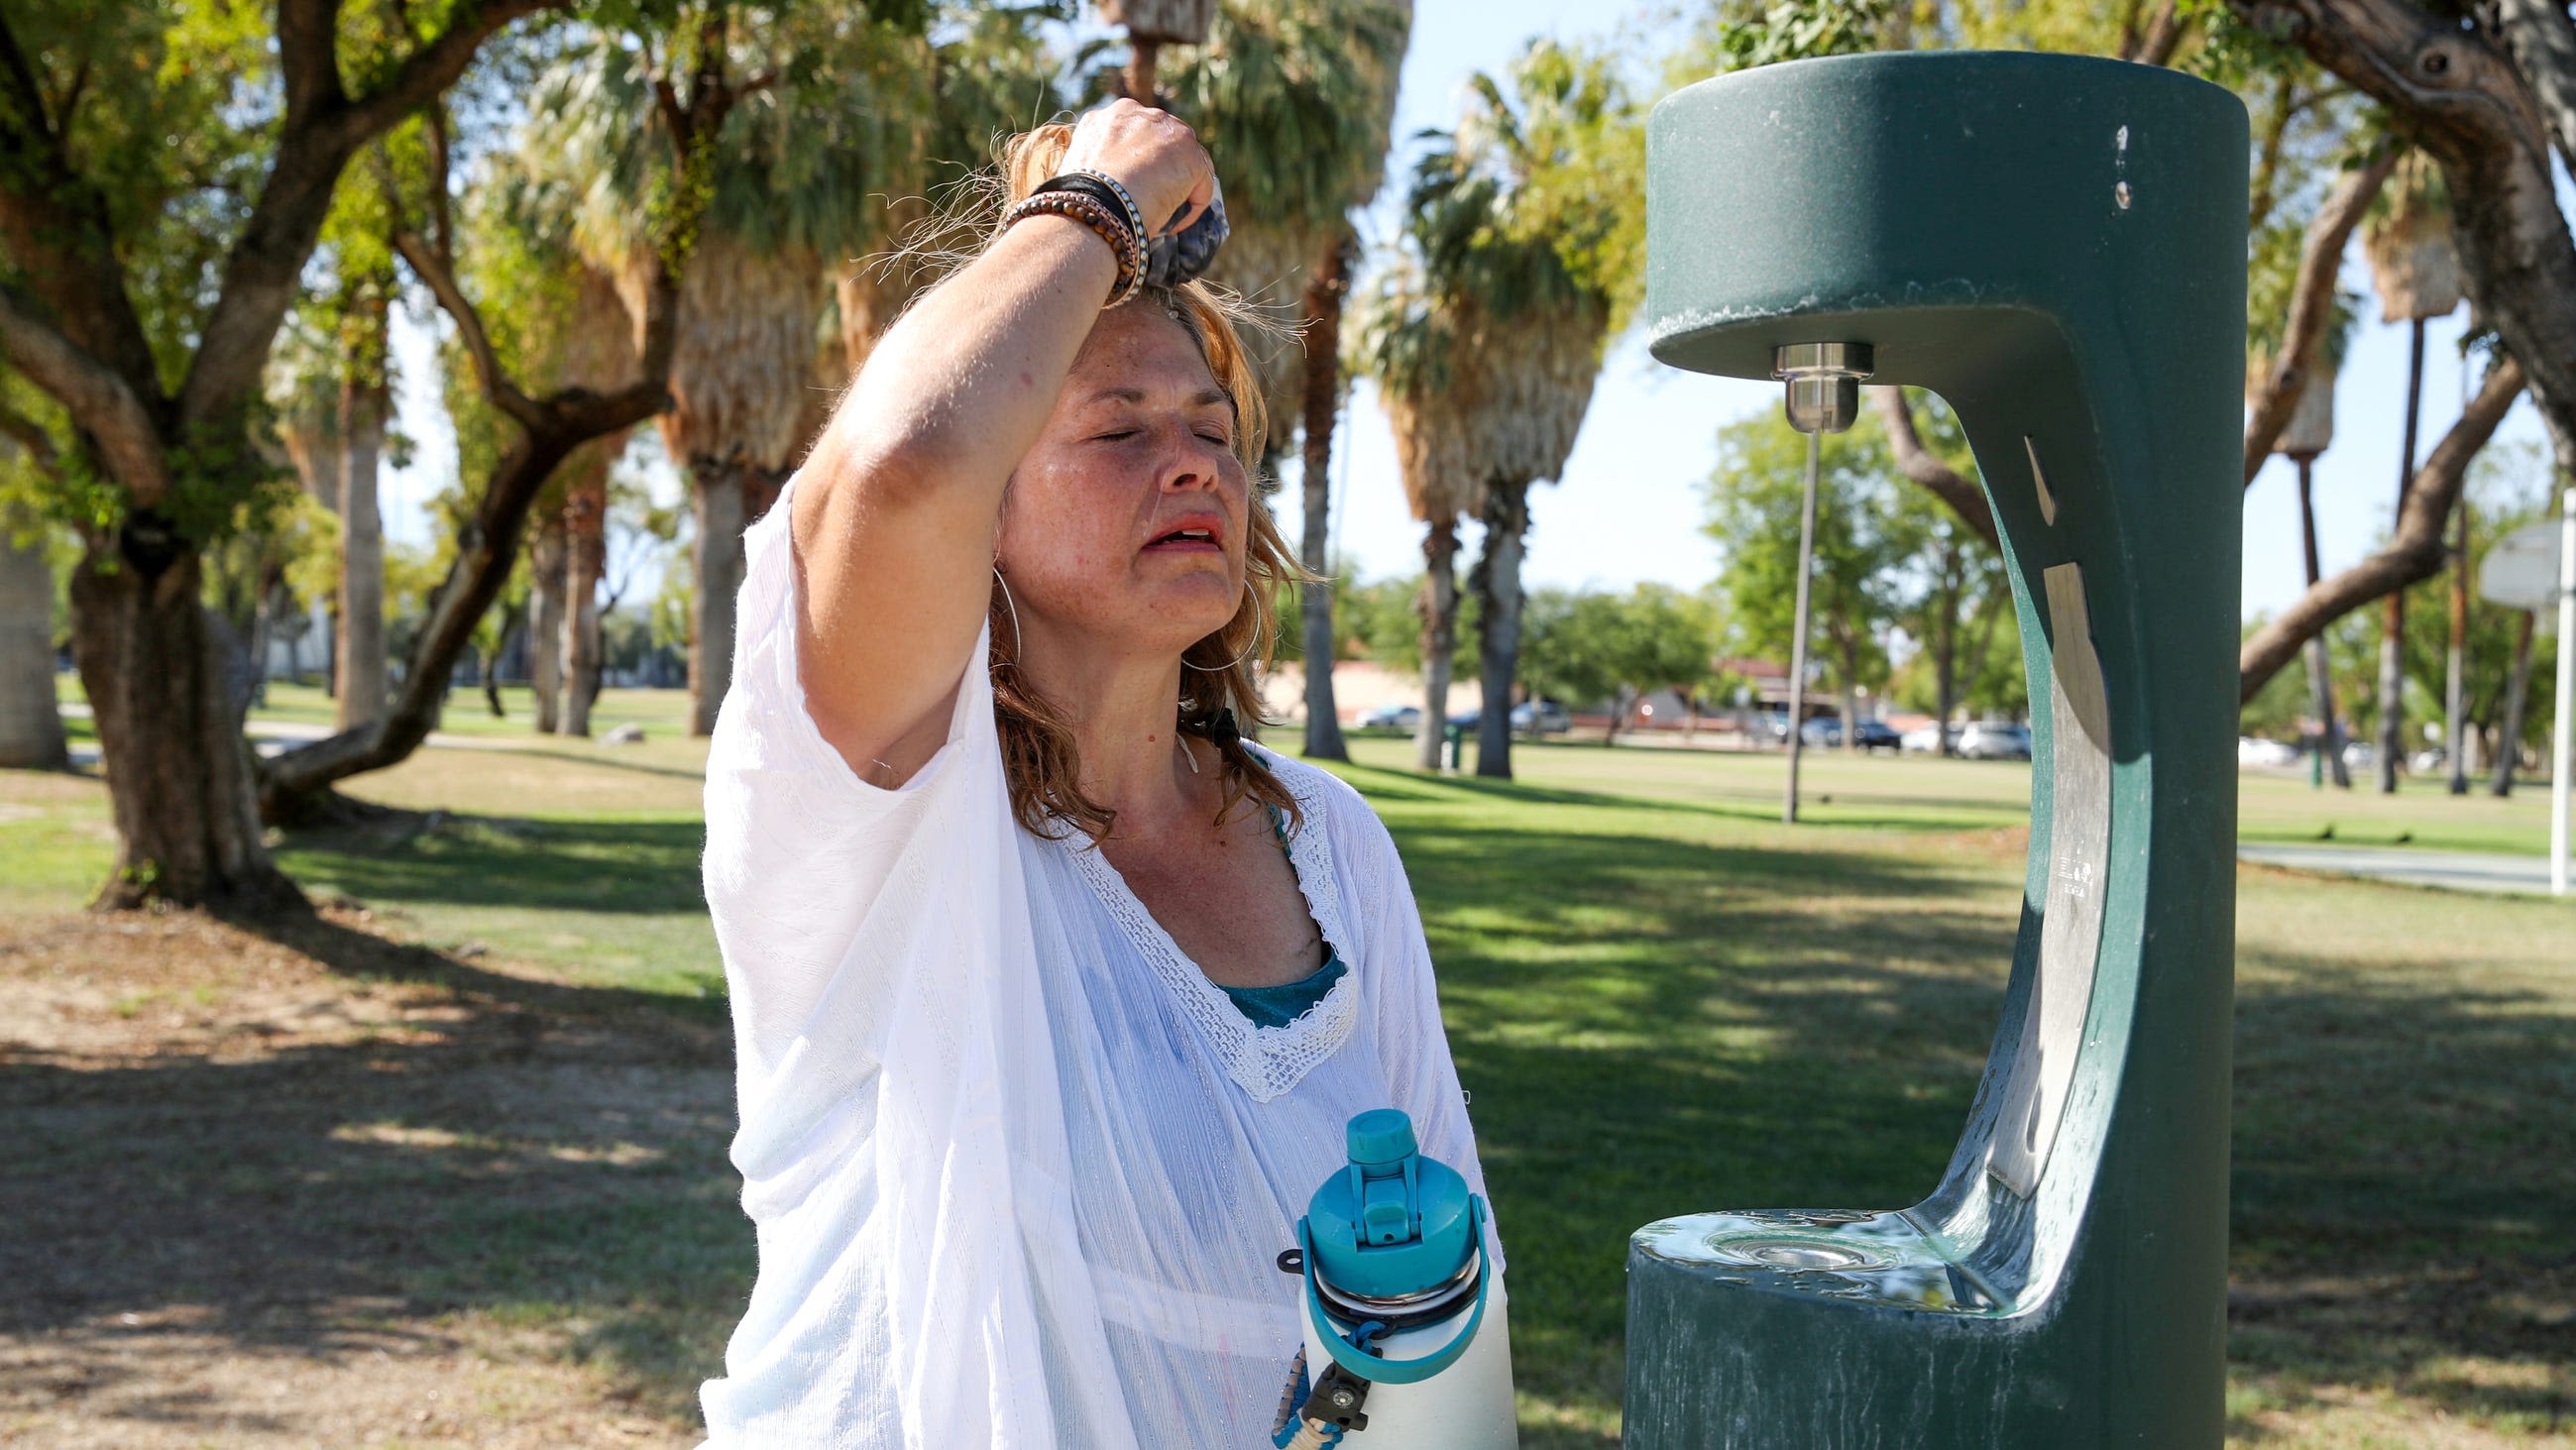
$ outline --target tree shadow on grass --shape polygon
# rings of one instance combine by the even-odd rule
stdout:
[[[2000,1005],[2020,899],[2019,873],[1935,863],[1887,852],[1750,850],[1641,834],[1558,834],[1436,819],[1400,822],[1396,833],[1426,916],[1452,1040],[1511,1263],[1516,1353],[1523,1389],[1543,1398],[1603,1411],[1618,1402],[1627,1236],[1648,1221],[1679,1213],[1731,1207],[1904,1207],[1934,1186],[1964,1121]],[[1548,1444],[1607,1443],[1580,1431],[1556,1430]]]
[[[1520,1383],[1536,1397],[1605,1412],[1619,1401],[1626,1236],[1660,1216],[1733,1207],[1900,1208],[1934,1186],[1963,1126],[2000,1009],[2023,883],[2017,863],[1826,850],[1748,851],[1655,837],[1513,831],[1426,813],[1397,827],[1441,972],[1445,1011],[1511,1263]],[[2270,954],[2240,1002],[2232,1351],[2238,1377],[2292,1413],[2389,1392],[2400,1439],[2442,1413],[2524,1433],[2564,1429],[2576,1396],[2576,1167],[2563,1104],[2576,1100],[2576,1031],[2567,998],[2456,987],[2400,960],[2374,964]],[[1559,1429],[1530,1443],[1608,1445],[1607,1437]],[[2250,1443],[2273,1432],[2241,1413],[2234,1430]]]
[[[0,1329],[81,1357],[84,1394],[149,1371],[149,1354],[81,1352],[104,1334],[183,1334],[341,1363],[386,1350],[456,1348],[456,1311],[555,1329],[637,1407],[683,1419],[752,1278],[752,1243],[724,1151],[733,1124],[728,1044],[719,1023],[647,994],[526,982],[314,918],[264,926],[271,940],[315,958],[343,980],[313,977],[298,1004],[182,1051],[146,1043],[138,1052],[0,1049],[0,1112],[11,1125],[10,1172],[0,1176]],[[129,1385],[118,1411],[243,1429],[240,1407],[152,1397]],[[48,1402],[59,1387],[9,1381],[52,1373],[36,1359],[0,1368],[0,1402]]]
[[[2576,1016],[2567,1000],[2518,989],[2432,985],[2400,962],[2369,963],[2265,951],[2263,980],[2239,993],[2230,1354],[2242,1371],[2261,1376],[2271,1404],[2295,1413],[2335,1392],[2389,1392],[2506,1433],[2563,1433],[2576,1419],[2576,1153],[2565,1106],[2576,1099]],[[2266,1425],[2245,1417],[2231,1431],[2248,1444],[2277,1438]]]
[[[439,814],[433,824],[391,833],[359,827],[298,831],[288,838],[286,854],[329,853],[313,866],[340,890],[361,899],[579,911],[696,914],[705,912],[700,863],[705,841],[704,826],[690,821],[527,820]]]

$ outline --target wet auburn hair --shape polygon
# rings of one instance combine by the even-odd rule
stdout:
[[[1224,710],[1245,727],[1269,722],[1258,686],[1278,639],[1275,601],[1287,585],[1309,580],[1255,486],[1248,501],[1244,600],[1228,623],[1183,651],[1178,729],[1211,742],[1220,758],[1224,784],[1220,823],[1247,800],[1280,812],[1291,824],[1303,824],[1294,796],[1268,765],[1235,734],[1216,727]],[[1060,835],[1068,824],[1097,842],[1110,834],[1116,814],[1082,791],[1076,732],[1059,708],[1035,689],[1020,670],[1014,605],[998,572],[989,603],[991,681],[1008,789],[1017,822],[1035,835]],[[1256,478],[1268,428],[1262,386],[1236,327],[1245,310],[1231,295],[1195,280],[1173,289],[1144,288],[1124,306],[1158,309],[1190,335],[1235,413],[1234,451],[1248,479]],[[1071,141],[1071,126],[1053,123],[1014,138],[1002,147],[1002,181],[981,224],[985,248],[999,237],[999,208],[1025,197],[1058,172]]]

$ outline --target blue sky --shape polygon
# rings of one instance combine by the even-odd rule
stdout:
[[[1714,462],[1716,433],[1725,422],[1778,404],[1770,386],[1680,373],[1653,363],[1633,336],[1612,350],[1563,480],[1534,490],[1526,576],[1531,585],[1622,587],[1648,579],[1696,589],[1717,574],[1718,554],[1702,532],[1699,484]],[[1454,119],[1461,85],[1474,71],[1500,69],[1532,36],[1587,37],[1640,23],[1643,6],[1571,0],[1420,0],[1398,106],[1399,162],[1390,166],[1390,190],[1369,218],[1376,241],[1391,233],[1391,203],[1415,132]],[[2321,555],[2328,572],[2359,560],[2387,530],[2397,487],[2407,346],[2404,328],[2377,324],[2375,304],[2365,307],[2340,381],[2337,442],[2316,464]],[[1357,389],[1336,451],[1338,551],[1364,576],[1409,572],[1418,564],[1419,531],[1405,513],[1390,431],[1367,388]],[[398,341],[403,425],[421,445],[411,468],[386,479],[385,510],[394,537],[421,542],[429,526],[422,504],[454,470],[424,331],[407,325]],[[2286,461],[2274,460],[2246,496],[2243,607],[2247,614],[2278,609],[2302,588],[2294,482]],[[2465,311],[2430,328],[2421,435],[2427,450],[2459,413],[2464,375],[2456,349]],[[2500,439],[2543,442],[2537,418],[2527,401],[2507,420]],[[1279,503],[1292,538],[1300,525],[1294,464]],[[2368,295],[2357,257],[2347,284]]]

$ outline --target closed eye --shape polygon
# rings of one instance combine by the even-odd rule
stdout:
[[[1117,442],[1138,436],[1140,430],[1130,429],[1122,429],[1099,434],[1094,436],[1094,441]]]

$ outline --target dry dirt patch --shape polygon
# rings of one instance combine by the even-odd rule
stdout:
[[[694,1444],[694,1394],[749,1283],[749,1238],[721,1152],[732,1121],[723,1029],[628,993],[564,987],[380,939],[358,910],[260,933],[197,916],[0,918],[0,1115],[11,1124],[10,1171],[0,1177],[0,1444],[121,1447]]]

